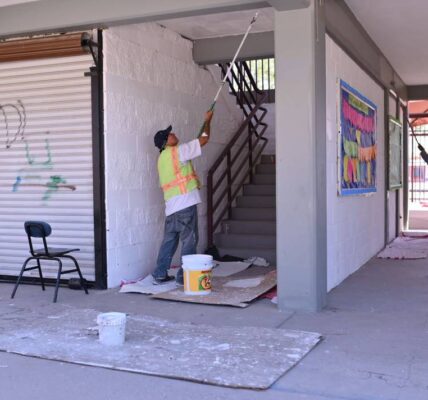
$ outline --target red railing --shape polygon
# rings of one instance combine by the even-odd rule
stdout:
[[[267,143],[267,138],[263,137],[268,125],[263,120],[268,110],[261,105],[266,101],[267,93],[259,90],[246,62],[236,62],[231,71],[227,80],[229,84],[231,93],[236,96],[237,102],[243,111],[245,119],[210,169],[207,178],[207,219],[208,247],[214,246],[214,233],[225,217],[230,218],[233,202],[245,183],[252,180],[254,168]],[[221,68],[224,75],[227,70],[229,64],[222,64]]]

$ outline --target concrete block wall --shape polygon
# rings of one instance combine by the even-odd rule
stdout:
[[[339,284],[348,276],[357,270],[380,251],[384,245],[385,213],[384,195],[385,191],[385,178],[384,157],[385,153],[384,116],[384,96],[383,89],[372,80],[328,35],[326,41],[326,85],[327,117],[327,244],[328,291]],[[377,192],[366,196],[357,196],[341,197],[337,195],[338,181],[338,169],[337,165],[338,149],[338,120],[339,84],[340,79],[344,80],[377,105],[377,144],[378,148],[377,169]]]
[[[192,43],[179,35],[154,23],[114,27],[104,31],[105,151],[107,241],[108,287],[120,285],[121,279],[135,279],[147,275],[154,269],[158,250],[162,239],[164,223],[164,202],[158,182],[156,163],[159,154],[153,143],[153,134],[171,124],[182,143],[195,138],[220,81],[220,74],[216,67],[209,67],[211,72],[195,64],[192,59]],[[223,148],[228,139],[236,130],[242,120],[242,113],[225,88],[217,104],[212,126],[212,137],[210,143],[203,148],[203,155],[194,164],[203,184],[201,192],[203,202],[199,207],[199,251],[203,251],[206,244],[206,196],[205,183],[207,170]],[[179,262],[177,255],[174,261]]]

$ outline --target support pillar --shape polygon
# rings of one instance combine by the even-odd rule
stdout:
[[[327,259],[326,196],[326,111],[325,30],[323,0],[311,0],[309,7],[296,10],[275,12],[276,106],[277,226],[278,308],[283,309],[320,310],[326,303]]]

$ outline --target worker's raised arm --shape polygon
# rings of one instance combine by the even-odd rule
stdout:
[[[210,126],[213,115],[213,111],[208,111],[205,116],[205,119],[203,132],[201,136],[199,138],[199,144],[200,142],[201,147],[208,143],[210,135]]]

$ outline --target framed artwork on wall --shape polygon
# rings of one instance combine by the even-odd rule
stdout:
[[[339,91],[340,89],[339,114],[340,118],[339,123],[338,158],[338,194],[341,196],[347,196],[367,194],[376,192],[377,188],[376,174],[377,152],[377,139],[376,135],[377,117],[377,106],[372,102],[344,81],[340,80]]]
[[[388,177],[388,186],[389,190],[394,190],[398,189],[402,187],[402,166],[403,160],[402,153],[403,127],[400,121],[396,119],[389,115],[389,154]]]

